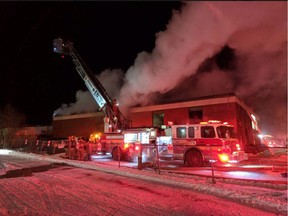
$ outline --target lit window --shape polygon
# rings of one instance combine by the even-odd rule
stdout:
[[[176,131],[177,129],[176,133],[177,131],[177,138],[186,138],[186,127],[177,127]]]

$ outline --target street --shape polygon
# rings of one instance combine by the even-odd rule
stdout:
[[[47,169],[24,173],[15,171],[13,175],[0,179],[2,191],[0,205],[0,211],[1,215],[63,215],[246,215],[276,215],[267,212],[252,208],[207,194],[199,193],[190,190],[138,179],[129,178],[113,174],[67,166],[56,165],[48,167],[49,163],[30,160],[1,155],[1,160],[14,166],[14,170],[17,170],[16,166],[23,168],[33,164],[37,164]]]
[[[246,215],[287,215],[287,191],[286,185],[272,185],[266,184],[262,185],[242,183],[238,180],[228,182],[217,180],[217,184],[211,184],[211,181],[204,178],[163,173],[160,175],[153,171],[136,169],[125,167],[117,167],[101,163],[57,159],[49,156],[43,156],[19,153],[0,155],[1,163],[6,166],[6,174],[2,174],[0,179],[2,190],[0,208],[0,215],[72,215]]]
[[[178,173],[195,175],[206,176],[212,176],[212,175],[216,178],[227,178],[248,180],[263,181],[278,182],[286,184],[288,178],[283,178],[280,174],[287,171],[287,159],[286,155],[283,155],[281,161],[275,161],[269,160],[269,163],[263,159],[259,163],[259,161],[252,160],[244,162],[237,164],[231,164],[227,165],[215,164],[212,171],[212,165],[206,165],[202,167],[188,167],[184,166],[183,161],[179,160],[174,160],[167,158],[163,158],[159,160],[160,166],[160,171],[168,171],[171,173]],[[103,155],[105,156],[97,155],[92,156],[92,161],[108,164],[115,167],[120,166],[129,167],[137,169],[138,167],[137,162],[131,163],[133,162],[117,161],[113,161],[109,155]]]

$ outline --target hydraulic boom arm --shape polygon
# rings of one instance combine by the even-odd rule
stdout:
[[[100,82],[96,77],[91,71],[81,58],[75,49],[72,42],[63,43],[63,40],[60,38],[58,38],[53,40],[53,51],[60,54],[65,55],[69,55],[72,59],[78,73],[84,82],[89,91],[97,103],[99,107],[104,113],[108,119],[110,126],[111,124],[112,131],[119,129],[124,129],[129,127],[129,123],[119,109],[115,103],[110,97]]]

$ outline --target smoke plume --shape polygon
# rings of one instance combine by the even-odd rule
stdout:
[[[181,11],[176,11],[168,25],[166,30],[157,34],[156,46],[151,54],[143,52],[139,54],[134,65],[126,72],[124,85],[121,90],[120,105],[129,107],[137,104],[146,105],[154,102],[150,100],[152,93],[160,93],[162,100],[166,96],[172,99],[178,99],[184,95],[188,98],[192,97],[217,94],[234,91],[248,105],[259,115],[263,132],[286,135],[287,113],[287,2],[218,2],[186,2]],[[234,51],[233,67],[221,69],[216,63],[210,65],[209,71],[199,73],[199,66],[209,59],[211,60],[227,46]]]
[[[287,35],[287,3],[274,1],[266,2],[253,1],[209,2],[192,2],[183,2],[183,8],[179,11],[173,11],[173,15],[167,26],[166,30],[156,34],[155,49],[150,53],[144,51],[138,54],[133,65],[125,73],[123,86],[116,91],[121,93],[117,96],[122,110],[135,105],[147,105],[155,103],[167,98],[176,99],[210,95],[228,92],[236,92],[240,98],[259,115],[263,132],[275,133],[283,135],[287,135]],[[227,61],[228,66],[223,66],[216,60],[226,47],[233,51],[229,56],[222,56],[222,61]],[[107,70],[102,73],[103,78],[110,79],[112,73]],[[111,89],[111,85],[104,86],[107,90]],[[110,74],[106,78],[105,72]]]
[[[66,104],[62,104],[61,107],[54,111],[54,116],[63,115],[77,114],[81,113],[94,112],[98,110],[99,108],[89,91],[78,90],[76,93],[76,99],[75,103]],[[98,75],[96,77],[101,83],[111,98],[118,98],[119,92],[119,90],[123,84],[123,81],[124,73],[122,70],[118,69],[110,70],[111,69],[106,69]]]

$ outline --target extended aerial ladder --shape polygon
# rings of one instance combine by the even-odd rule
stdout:
[[[74,48],[73,43],[68,41],[64,43],[62,38],[58,38],[53,40],[53,51],[62,55],[69,55],[72,59],[78,73],[84,82],[89,91],[97,103],[99,107],[99,109],[103,111],[105,115],[105,121],[109,123],[109,125],[111,132],[115,132],[118,130],[122,130],[128,128],[130,123],[119,110],[118,105],[115,100],[116,99],[112,100],[101,83],[91,71]]]

